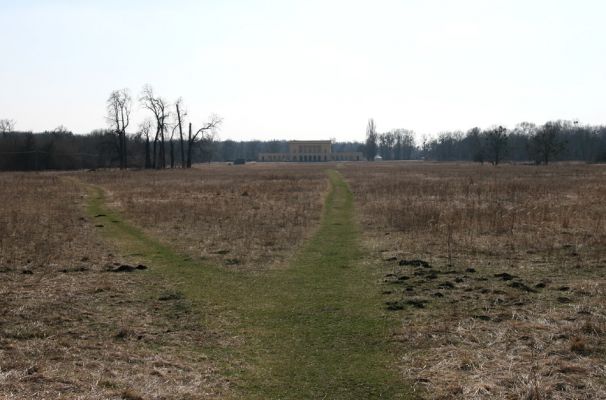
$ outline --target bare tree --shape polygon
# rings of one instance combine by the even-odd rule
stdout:
[[[397,132],[401,144],[400,155],[400,159],[404,159],[407,160],[412,159],[413,153],[415,149],[415,139],[413,130],[403,129],[399,129]]]
[[[51,131],[51,133],[56,134],[62,135],[66,134],[70,134],[72,133],[66,126],[61,124]]]
[[[174,136],[176,131],[179,127],[178,123],[174,124],[173,124],[171,131],[171,134],[169,139],[170,157],[170,166],[172,170],[175,166],[175,162],[174,145]]]
[[[475,162],[479,162],[484,165],[486,152],[485,145],[485,134],[479,127],[475,127],[466,132],[465,140],[467,144],[467,150],[471,158]]]
[[[560,124],[556,122],[548,122],[535,132],[531,137],[529,145],[531,153],[537,164],[543,163],[546,165],[562,151],[564,147],[563,142],[559,139],[562,128]]]
[[[507,130],[504,126],[499,126],[486,132],[486,139],[489,153],[491,157],[491,161],[493,165],[498,165],[502,160],[505,154],[507,147]]]
[[[187,112],[182,109],[182,100],[180,97],[175,103],[177,118],[177,122],[179,130],[180,142],[181,168],[185,168],[186,166],[184,146],[184,138],[183,134],[182,123],[183,117],[187,116]]]
[[[153,145],[153,168],[166,168],[165,145],[165,138],[164,133],[167,127],[167,119],[169,115],[167,102],[163,98],[154,96],[153,88],[149,85],[145,85],[139,100],[143,107],[151,111],[153,114],[156,121],[156,132]],[[156,157],[158,140],[160,140],[159,157],[159,163],[155,162],[157,161]]]
[[[394,147],[396,140],[396,135],[392,132],[386,132],[378,135],[379,148],[380,155],[386,160],[394,160]]]
[[[152,121],[149,119],[145,119],[139,126],[139,132],[140,136],[145,138],[145,168],[148,169],[152,167],[150,153],[150,135],[152,127]]]
[[[366,132],[366,141],[365,146],[366,156],[369,161],[373,161],[377,153],[377,142],[378,136],[374,119],[370,118],[368,122]]]
[[[122,89],[120,90],[116,90],[111,93],[107,101],[107,119],[114,132],[118,138],[118,144],[120,160],[120,169],[124,169],[127,168],[127,151],[126,130],[130,122],[130,115],[132,104],[131,96],[128,89]]]
[[[217,129],[218,129],[222,122],[222,118],[214,114],[210,116],[208,123],[207,122],[199,129],[194,134],[192,128],[192,124],[189,122],[188,144],[187,155],[187,168],[191,168],[192,164],[192,154],[193,148],[196,143],[201,141],[212,142]]]
[[[15,127],[16,124],[14,120],[8,119],[0,119],[0,131],[2,134],[6,134],[14,131]]]

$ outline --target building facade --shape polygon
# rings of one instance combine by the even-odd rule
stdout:
[[[339,152],[333,153],[330,139],[320,141],[290,141],[288,144],[288,153],[260,153],[258,156],[258,161],[267,162],[318,162],[341,161],[363,161],[363,155],[359,152]]]

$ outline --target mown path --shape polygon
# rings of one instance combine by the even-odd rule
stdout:
[[[230,346],[203,347],[199,349],[216,362],[222,373],[234,383],[232,397],[250,399],[343,399],[408,398],[413,397],[394,366],[395,357],[388,336],[395,321],[383,310],[375,273],[361,262],[362,255],[354,213],[353,196],[339,173],[329,170],[331,189],[326,199],[321,225],[313,237],[300,249],[288,268],[255,273],[228,270],[224,268],[197,264],[174,252],[126,222],[106,206],[102,190],[96,187],[89,201],[88,212],[104,225],[104,233],[124,255],[133,255],[150,263],[154,271],[175,284],[192,301],[204,324],[212,330],[236,339]]]

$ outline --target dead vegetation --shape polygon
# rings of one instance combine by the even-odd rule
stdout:
[[[606,209],[606,170],[603,166],[561,165],[540,168],[527,166],[489,166],[417,163],[387,163],[370,165],[353,165],[344,171],[354,192],[368,244],[383,258],[383,291],[386,309],[402,314],[402,326],[392,338],[402,350],[401,370],[429,399],[589,399],[606,398],[606,307],[603,300],[606,293]]]
[[[227,382],[217,374],[202,348],[221,339],[201,326],[186,300],[177,296],[161,296],[171,287],[141,267],[129,273],[111,273],[126,265],[106,247],[95,232],[94,221],[87,218],[82,207],[83,188],[55,174],[0,174],[0,238],[1,242],[0,271],[0,397],[4,399],[93,399],[146,398],[180,399],[219,398],[228,388]]]
[[[386,309],[401,316],[402,326],[391,338],[402,350],[400,370],[426,397],[437,399],[606,399],[606,305],[606,228],[604,200],[606,196],[606,170],[603,166],[559,165],[547,167],[406,163],[344,164],[340,169],[352,185],[367,243],[383,260],[381,285]],[[175,399],[220,398],[230,391],[229,382],[222,378],[205,349],[230,345],[229,339],[202,326],[185,295],[153,274],[153,266],[140,266],[114,255],[97,234],[104,228],[83,213],[84,188],[58,174],[12,174],[0,174],[0,279],[0,398]],[[134,224],[188,256],[233,268],[259,269],[282,264],[318,223],[326,184],[325,165],[269,165],[207,166],[189,171],[102,171],[76,174],[77,178],[104,188],[112,205]]]
[[[177,288],[150,272],[154,267],[127,261],[108,247],[100,234],[104,227],[99,218],[87,217],[84,207],[88,193],[78,180],[101,186],[107,193],[109,202],[131,221],[178,251],[205,262],[220,262],[230,268],[263,268],[280,263],[291,254],[319,220],[327,180],[322,167],[278,168],[274,166],[205,166],[187,171],[106,171],[71,173],[7,173],[0,175],[0,279],[0,397],[4,399],[40,398],[67,399],[180,399],[223,398],[230,390],[229,382],[219,374],[207,351],[231,345],[230,338],[220,332],[208,331],[187,298]]]
[[[192,170],[149,171],[131,172],[109,171],[81,174],[78,178],[103,187],[108,193],[110,203],[132,222],[176,250],[193,258],[221,264],[234,268],[265,268],[282,264],[292,253],[306,236],[318,223],[322,209],[323,193],[329,188],[323,165],[299,165],[251,164],[243,166],[213,165],[198,166]]]

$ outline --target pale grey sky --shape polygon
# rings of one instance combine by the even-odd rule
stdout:
[[[18,129],[40,131],[62,125],[81,133],[105,126],[105,101],[112,90],[127,87],[136,98],[146,82],[170,102],[182,96],[195,124],[214,111],[225,119],[219,136],[223,139],[313,139],[364,140],[366,120],[373,116],[380,131],[404,127],[422,134],[496,124],[511,126],[520,121],[544,122],[550,119],[578,119],[583,123],[605,123],[606,117],[606,2],[595,0],[457,0],[400,0],[202,1],[32,0],[0,1],[0,118],[15,119]],[[134,107],[135,122],[148,115],[142,108]]]

